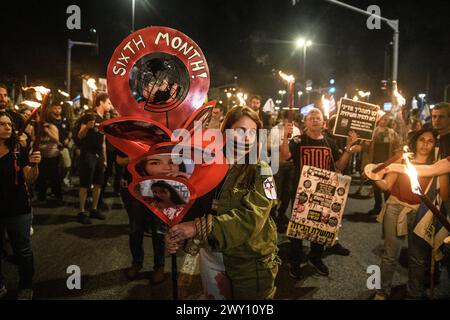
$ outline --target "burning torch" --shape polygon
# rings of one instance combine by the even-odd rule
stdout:
[[[288,83],[289,87],[289,111],[288,116],[289,122],[293,123],[293,114],[294,94],[294,87],[295,79],[293,75],[288,75],[281,71],[279,71],[279,73],[280,77]]]
[[[95,106],[95,101],[97,93],[98,88],[96,84],[96,80],[93,78],[89,78],[86,83],[92,92],[91,98],[92,100],[92,108],[96,107]]]
[[[22,90],[27,91],[33,89],[35,92],[35,96],[38,101],[40,101],[40,108],[38,102],[31,101],[26,104],[31,105],[35,108],[29,118],[25,122],[23,129],[24,130],[31,120],[32,118],[36,116],[40,109],[39,115],[39,120],[36,124],[36,131],[35,140],[33,146],[33,151],[39,151],[41,136],[42,128],[45,122],[47,108],[49,97],[50,89],[46,88],[42,86],[38,86],[34,87],[26,87]],[[19,132],[20,136],[24,132]]]
[[[410,180],[411,186],[411,191],[415,194],[419,196],[421,200],[428,208],[444,227],[450,233],[450,223],[437,207],[433,203],[429,197],[424,193],[418,181],[418,174],[415,168],[410,161],[408,157],[409,153],[405,152],[403,155],[404,160],[406,165],[405,172],[408,176]],[[405,150],[406,151],[406,147]]]

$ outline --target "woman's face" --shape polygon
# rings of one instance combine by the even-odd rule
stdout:
[[[423,156],[429,156],[433,150],[435,146],[436,141],[432,133],[430,132],[426,132],[419,136],[417,140],[416,145],[416,153]]]
[[[387,127],[388,123],[389,120],[388,115],[384,115],[384,117],[383,115],[379,121],[378,125],[379,127],[383,127],[383,128]]]
[[[164,176],[176,173],[180,171],[179,165],[173,163],[172,158],[170,154],[166,154],[162,155],[154,155],[147,157],[145,168],[146,173],[149,175],[160,175]]]
[[[155,197],[156,197],[162,201],[166,201],[170,200],[170,191],[167,189],[159,187],[152,187],[152,191]]]
[[[231,128],[234,130],[234,138],[238,145],[244,147],[243,144],[247,146],[252,146],[256,142],[257,136],[257,125],[250,117],[244,116],[234,123]]]
[[[10,118],[6,116],[1,116],[0,119],[0,139],[2,139],[6,140],[10,138],[12,133],[12,123]]]

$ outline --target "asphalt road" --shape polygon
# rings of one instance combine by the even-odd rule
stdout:
[[[131,263],[128,245],[128,218],[122,206],[120,198],[111,196],[105,199],[111,209],[107,214],[107,221],[94,220],[92,225],[81,225],[76,221],[77,207],[77,192],[74,188],[64,197],[68,204],[64,207],[43,207],[35,208],[33,246],[35,258],[34,299],[172,299],[172,290],[170,273],[171,267],[170,257],[166,259],[166,281],[153,287],[149,282],[153,260],[152,256],[151,235],[146,235],[145,239],[146,259],[143,270],[137,280],[128,282],[122,271]],[[365,213],[373,207],[373,198],[365,199],[356,199],[350,197],[346,207],[343,225],[339,237],[341,244],[351,250],[350,256],[326,255],[324,260],[331,270],[328,277],[319,276],[307,264],[303,268],[305,278],[296,282],[288,276],[287,254],[289,246],[288,240],[280,234],[280,256],[284,262],[278,272],[276,299],[368,299],[374,293],[365,286],[369,275],[366,271],[369,265],[379,265],[382,250],[381,225],[375,222],[375,217]],[[407,277],[405,248],[394,280],[393,299],[400,299],[404,296]],[[14,264],[8,260],[3,264],[4,274],[9,292],[5,299],[16,299],[17,272]],[[78,266],[81,271],[81,289],[68,290],[66,283],[68,277],[67,268],[72,265]],[[442,272],[440,285],[435,289],[434,296],[439,299],[450,298],[450,282],[446,272]],[[177,260],[179,266],[184,258],[180,255]],[[352,186],[351,193],[357,188]]]

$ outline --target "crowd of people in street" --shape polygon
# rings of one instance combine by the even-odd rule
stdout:
[[[79,209],[73,216],[82,225],[92,224],[92,219],[106,220],[110,209],[105,200],[105,190],[110,186],[115,197],[121,197],[129,222],[130,267],[124,271],[129,282],[135,280],[144,266],[144,233],[150,230],[152,235],[154,268],[150,281],[153,285],[165,280],[164,270],[166,253],[176,253],[185,248],[198,254],[203,287],[206,297],[217,299],[274,299],[276,292],[275,282],[280,263],[289,263],[289,276],[296,280],[304,278],[300,264],[309,263],[320,276],[328,276],[331,272],[323,260],[324,251],[344,256],[352,254],[345,244],[338,242],[330,248],[311,242],[309,252],[304,252],[302,240],[290,238],[290,260],[281,262],[278,253],[277,236],[286,232],[302,169],[306,165],[360,177],[361,186],[354,196],[362,196],[364,190],[371,190],[365,198],[375,203],[367,215],[377,215],[383,230],[384,247],[381,263],[381,287],[373,297],[377,300],[388,299],[403,240],[408,240],[409,275],[407,298],[424,299],[429,282],[431,246],[413,232],[421,217],[419,197],[412,193],[409,180],[399,167],[387,167],[385,176],[365,187],[363,173],[366,163],[382,163],[401,152],[406,144],[413,154],[412,164],[437,166],[426,171],[436,177],[420,177],[420,184],[423,190],[439,195],[442,202],[441,211],[445,214],[450,208],[448,197],[450,156],[450,106],[447,102],[435,105],[431,113],[431,121],[426,123],[411,115],[402,125],[389,113],[379,116],[372,141],[361,141],[354,131],[345,138],[333,136],[333,116],[327,120],[320,108],[313,108],[305,116],[287,111],[270,114],[262,111],[260,95],[251,96],[247,105],[228,108],[220,103],[215,106],[205,127],[209,129],[232,130],[242,129],[246,132],[256,132],[260,129],[267,129],[268,141],[277,141],[280,157],[279,170],[273,175],[268,164],[263,161],[252,164],[237,162],[259,142],[258,134],[245,136],[245,151],[238,156],[219,185],[195,202],[181,223],[170,228],[130,193],[128,187],[133,179],[127,166],[133,159],[110,144],[99,128],[103,121],[118,116],[106,92],[98,92],[89,110],[78,112],[60,96],[54,94],[44,116],[29,121],[33,109],[26,105],[20,105],[18,110],[11,104],[6,85],[0,85],[0,171],[1,181],[0,240],[1,259],[5,258],[5,245],[10,244],[17,261],[20,276],[18,299],[32,299],[34,266],[31,242],[33,214],[33,207],[66,206],[66,192],[78,187]],[[163,157],[154,156],[146,159],[141,168],[146,175],[170,175],[181,172],[185,174],[180,166]],[[436,265],[439,269],[450,271],[449,245],[443,245],[447,251]],[[162,194],[155,206],[163,207],[165,201],[183,204],[183,199],[164,198]],[[0,262],[0,299],[7,293]],[[395,128],[399,125],[407,126],[407,136],[403,137]],[[154,194],[170,193],[161,182]],[[440,272],[434,272],[437,284]],[[317,157],[308,156],[313,151]]]

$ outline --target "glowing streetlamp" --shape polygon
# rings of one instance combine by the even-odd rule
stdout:
[[[227,106],[229,110],[230,104],[230,99],[232,95],[232,94],[231,92],[227,92],[226,94],[227,98]]]
[[[283,101],[283,98],[286,93],[286,90],[279,90],[278,93],[281,97],[281,101]]]
[[[299,108],[301,105],[301,97],[303,94],[303,92],[302,91],[298,91],[297,93],[298,97]]]
[[[299,49],[303,48],[303,72],[302,76],[305,81],[306,81],[306,49],[312,45],[312,41],[301,37],[302,38],[298,38],[295,43],[296,43],[296,47]]]

